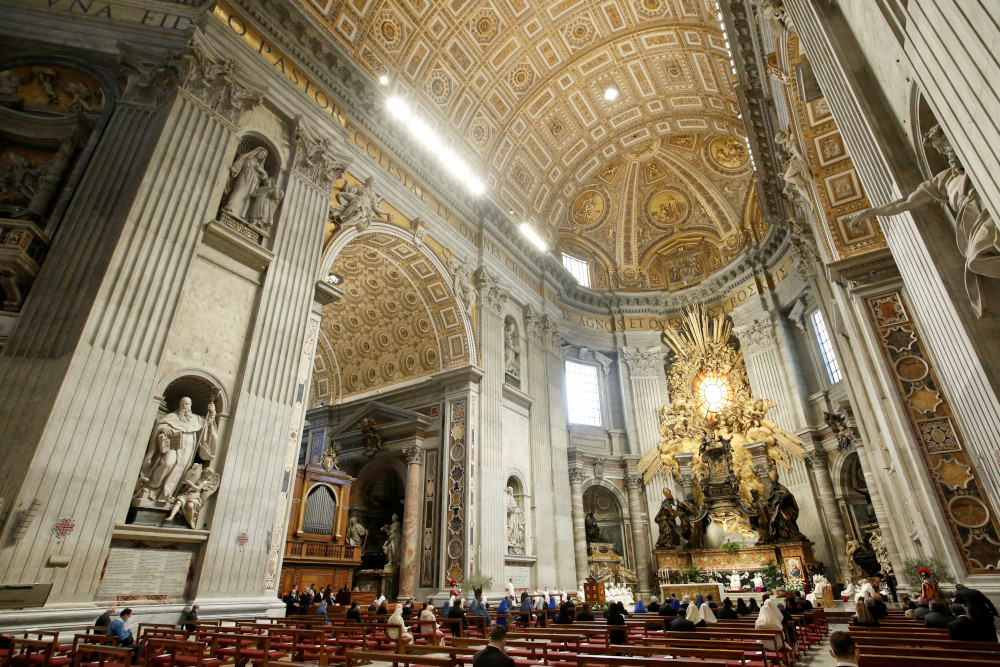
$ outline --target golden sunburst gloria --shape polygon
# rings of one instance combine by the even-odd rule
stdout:
[[[696,376],[692,387],[698,411],[707,419],[716,419],[720,412],[731,402],[731,387],[727,376],[716,368],[712,370],[703,370]]]

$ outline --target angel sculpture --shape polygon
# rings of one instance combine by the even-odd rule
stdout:
[[[329,212],[330,220],[339,223],[343,228],[354,227],[360,232],[365,231],[373,221],[381,217],[392,220],[392,215],[379,209],[386,200],[375,192],[374,188],[376,184],[374,177],[368,177],[363,184],[356,186],[346,185],[341,192],[336,195],[337,204],[330,206]]]
[[[206,500],[218,489],[221,478],[219,474],[209,468],[202,470],[201,464],[195,462],[181,481],[181,492],[175,497],[173,506],[166,520],[171,522],[178,512],[182,513],[190,527],[195,529],[199,527],[200,512]]]

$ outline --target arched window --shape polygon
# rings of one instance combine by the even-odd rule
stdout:
[[[303,531],[308,534],[319,535],[332,535],[336,512],[336,499],[332,491],[327,486],[317,486],[307,495],[303,523]]]

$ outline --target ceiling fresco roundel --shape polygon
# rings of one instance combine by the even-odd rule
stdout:
[[[329,3],[299,0],[373,77],[388,76],[387,95],[400,95],[484,174],[490,196],[519,220],[533,223],[553,247],[592,261],[595,289],[675,289],[698,279],[693,273],[718,269],[755,241],[746,213],[754,176],[734,91],[727,39],[718,23],[714,0],[353,0]],[[668,277],[671,273],[689,278],[675,285]],[[618,96],[609,102],[604,91],[617,88]],[[678,273],[676,260],[687,267]]]

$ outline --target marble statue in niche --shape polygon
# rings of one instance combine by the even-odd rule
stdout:
[[[770,516],[770,531],[774,540],[778,542],[787,541],[800,541],[807,538],[799,531],[797,524],[799,513],[797,502],[791,492],[778,481],[777,473],[773,471],[768,474],[771,482],[771,490],[768,500]]]
[[[214,399],[208,403],[205,417],[192,412],[192,400],[182,396],[175,411],[164,415],[154,426],[140,472],[135,497],[136,505],[175,509],[171,518],[179,511],[196,518],[207,495],[201,496],[212,484],[209,474],[218,475],[209,469],[215,456],[218,440],[218,426]],[[177,501],[183,498],[181,505],[177,507]],[[193,499],[196,492],[200,500]],[[196,456],[202,463],[195,462]]]
[[[246,222],[264,231],[269,233],[273,223],[274,213],[284,194],[269,176],[265,176],[260,182],[257,188],[252,193]]]
[[[230,179],[226,188],[227,197],[222,207],[222,211],[246,221],[247,216],[255,194],[259,189],[261,184],[269,178],[264,166],[268,153],[267,149],[259,146],[248,151],[237,157],[230,169]]]
[[[887,547],[885,543],[884,539],[879,530],[873,530],[869,537],[869,543],[881,568],[883,574],[888,575],[893,573],[893,570]]]
[[[978,317],[988,310],[982,295],[981,277],[1000,278],[1000,238],[996,222],[958,159],[950,142],[939,126],[935,125],[925,134],[924,142],[947,158],[949,166],[921,184],[909,195],[881,206],[865,209],[854,215],[847,224],[852,231],[857,229],[858,224],[875,216],[892,216],[934,203],[948,205],[955,219],[955,231],[958,248],[965,259],[965,283],[968,296]]]
[[[343,228],[354,227],[360,232],[365,231],[373,221],[381,217],[392,220],[392,215],[379,209],[386,200],[375,192],[376,181],[374,177],[368,177],[362,184],[357,186],[345,185],[342,191],[336,195],[337,204],[330,207],[329,212],[330,220],[337,223]]]
[[[384,570],[391,570],[398,569],[399,565],[401,548],[401,525],[397,514],[393,514],[390,524],[382,527],[387,536],[386,541],[383,546],[383,551],[387,560]]]
[[[477,298],[478,293],[475,287],[474,280],[474,273],[473,268],[468,260],[460,260],[453,255],[447,259],[447,267],[453,276],[453,289],[455,294],[465,307],[467,313],[471,314]]]
[[[350,518],[347,533],[347,543],[352,546],[357,547],[363,547],[367,539],[368,531],[356,516]]]
[[[505,490],[507,506],[507,539],[508,553],[512,554],[523,555],[525,551],[525,514],[520,502],[515,493],[514,487],[508,485]]]
[[[504,332],[504,343],[505,347],[504,351],[505,373],[515,378],[520,378],[521,369],[520,350],[520,343],[518,334],[515,324],[512,320],[508,319],[505,323]]]

